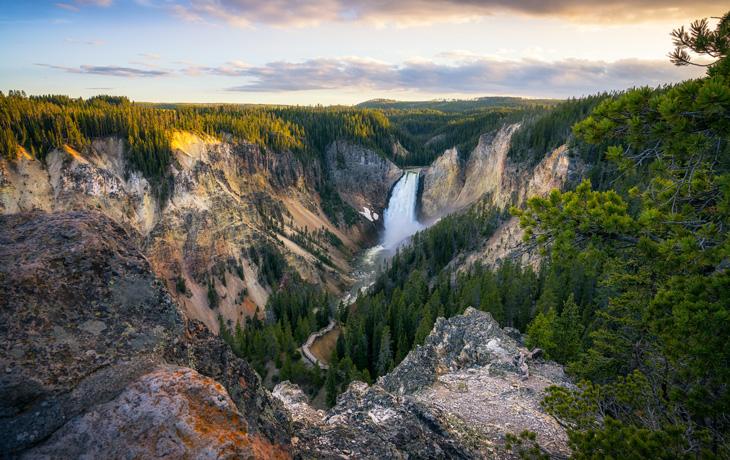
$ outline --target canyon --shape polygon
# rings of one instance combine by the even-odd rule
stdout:
[[[511,124],[483,136],[464,162],[454,148],[446,151],[426,168],[405,171],[372,149],[339,140],[329,145],[324,161],[307,161],[287,152],[274,154],[254,144],[232,143],[182,131],[173,133],[174,160],[169,196],[163,199],[142,175],[127,172],[123,142],[114,138],[95,140],[87,150],[57,149],[43,162],[26,157],[0,162],[0,199],[3,267],[16,267],[2,272],[3,322],[7,341],[0,357],[3,370],[3,445],[27,458],[105,454],[115,457],[129,451],[144,457],[174,458],[182,452],[192,455],[322,458],[393,458],[408,454],[426,458],[512,457],[504,442],[504,432],[535,431],[555,458],[567,454],[566,432],[540,409],[539,397],[548,385],[570,385],[560,366],[531,355],[517,335],[505,333],[489,315],[469,308],[462,316],[438,321],[425,343],[373,386],[354,381],[329,411],[316,410],[297,386],[285,381],[269,392],[246,362],[234,356],[217,334],[222,322],[233,325],[255,315],[263,319],[271,287],[261,275],[262,268],[249,249],[264,242],[275,246],[304,281],[323,286],[335,296],[345,296],[357,278],[357,256],[369,250],[392,252],[412,234],[483,199],[498,209],[521,203],[529,196],[562,187],[579,168],[563,145],[531,169],[509,161],[509,140],[519,125]],[[521,235],[512,217],[478,251],[453,262],[465,266],[475,260],[496,262],[518,250]],[[342,202],[357,211],[357,220],[346,225],[342,214],[328,215],[316,184],[326,176]],[[304,230],[335,235],[308,246],[296,238]],[[210,307],[210,285],[220,299],[216,309]],[[317,251],[327,254],[329,263],[322,263]]]

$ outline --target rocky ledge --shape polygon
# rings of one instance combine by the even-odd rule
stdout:
[[[0,216],[0,365],[0,440],[4,457],[49,458],[181,458],[181,452],[188,458],[290,457],[290,422],[280,403],[263,388],[254,370],[200,322],[188,320],[132,241],[138,240],[101,213],[89,212],[52,213],[29,213]]]
[[[570,385],[560,365],[540,359],[538,350],[530,352],[522,347],[514,330],[502,329],[488,313],[468,308],[465,313],[447,320],[440,318],[423,345],[415,349],[390,373],[371,386],[356,381],[339,397],[336,405],[327,412],[314,410],[296,386],[284,381],[275,390],[273,395],[281,400],[294,419],[293,448],[304,458],[511,458],[515,455],[505,449],[505,434],[518,434],[525,430],[533,431],[545,453],[554,458],[566,457],[569,453],[566,434],[562,427],[542,410],[540,403],[545,389],[552,385]]]

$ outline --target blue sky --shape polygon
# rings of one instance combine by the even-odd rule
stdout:
[[[135,100],[178,102],[235,102],[313,104],[355,103],[371,98],[420,99],[506,95],[533,97],[567,97],[639,85],[668,83],[700,75],[700,68],[675,68],[665,58],[671,48],[670,29],[699,17],[718,16],[725,12],[722,2],[701,0],[692,3],[668,0],[581,2],[577,0],[399,0],[294,0],[60,0],[0,1],[0,89],[22,89],[29,93],[57,93],[85,97],[101,93],[126,95]]]

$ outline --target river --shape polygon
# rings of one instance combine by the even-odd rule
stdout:
[[[383,218],[383,232],[380,238],[379,244],[365,250],[357,257],[354,266],[353,275],[355,281],[351,289],[342,299],[343,303],[350,304],[357,298],[358,293],[372,285],[380,271],[400,246],[407,242],[412,235],[426,227],[417,220],[417,207],[418,187],[420,174],[419,170],[407,170],[394,186],[386,209]],[[310,335],[306,343],[302,347],[302,353],[313,364],[325,369],[328,363],[321,361],[327,358],[323,355],[320,360],[313,353],[311,348],[316,341],[321,339],[330,330],[336,326],[333,320],[328,327]]]

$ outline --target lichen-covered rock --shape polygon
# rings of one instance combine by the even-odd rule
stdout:
[[[376,385],[372,386],[357,381],[350,384],[347,390],[339,396],[336,406],[326,413],[317,412],[318,417],[312,417],[313,411],[302,417],[307,412],[300,397],[286,385],[283,389],[275,388],[274,395],[281,395],[289,393],[289,397],[281,397],[287,409],[294,414],[299,414],[292,443],[298,457],[309,459],[320,458],[395,459],[408,458],[431,459],[444,459],[475,458],[476,454],[452,437],[446,430],[444,414],[426,407],[413,399],[398,397]]]
[[[539,445],[551,456],[560,457],[569,454],[566,431],[550,416],[544,412],[540,404],[546,388],[553,385],[571,385],[560,365],[539,358],[539,349],[529,353],[513,336],[515,331],[504,331],[489,313],[467,308],[464,314],[447,319],[439,318],[423,345],[416,348],[390,373],[378,380],[378,384],[391,392],[409,397],[431,410],[437,410],[448,415],[448,431],[455,439],[459,439],[489,458],[509,457],[511,453],[504,451],[504,438],[506,433],[518,434],[525,430],[536,432]]]
[[[281,401],[289,414],[292,420],[295,429],[310,425],[319,423],[324,417],[324,411],[316,409],[310,405],[309,399],[299,386],[288,381],[278,383],[272,392],[274,397]]]
[[[423,344],[408,354],[404,360],[391,372],[379,380],[380,384],[390,391],[400,394],[411,393],[434,382],[438,376],[465,368],[488,365],[494,368],[515,373],[519,372],[518,363],[520,352],[517,342],[504,331],[489,313],[479,311],[469,307],[464,314],[447,319],[438,318],[433,329]]]
[[[246,431],[286,450],[289,443],[289,421],[280,404],[261,386],[258,376],[246,362],[234,356],[229,347],[200,323],[186,318],[161,282],[157,280],[146,259],[135,246],[136,237],[98,212],[44,213],[0,215],[0,320],[0,444],[7,455],[19,454],[33,447],[41,447],[58,430],[64,428],[66,439],[72,439],[73,426],[82,429],[84,424],[68,425],[101,405],[114,400],[142,377],[166,364],[190,368],[219,382],[236,405],[247,427]]]
[[[56,432],[42,445],[27,452],[24,458],[104,458],[109,459],[152,458],[169,459],[192,458],[229,459],[250,458],[273,459],[290,457],[286,451],[262,436],[249,433],[248,424],[224,388],[217,382],[201,375],[192,369],[163,366],[135,380],[113,400],[96,406],[81,416],[73,419]]]

